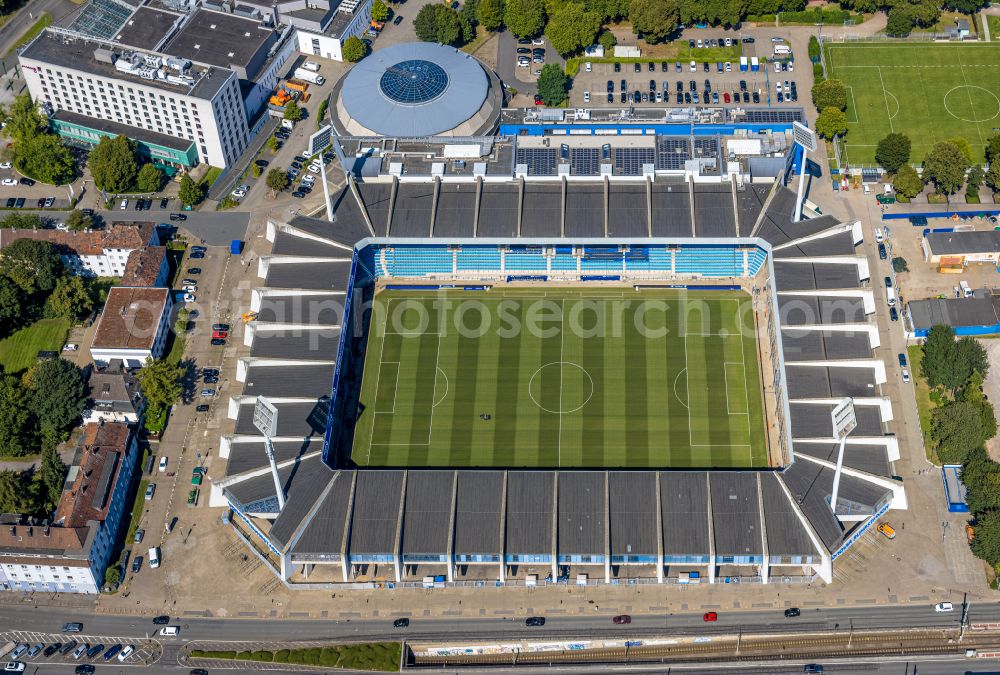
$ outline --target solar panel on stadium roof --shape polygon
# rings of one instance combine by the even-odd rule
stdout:
[[[653,148],[616,148],[614,151],[614,166],[618,173],[626,175],[640,175],[643,164],[652,164],[655,160],[655,154]]]
[[[549,148],[518,148],[516,152],[516,156],[515,160],[516,164],[526,164],[528,168],[528,175],[555,175],[557,159],[557,150]]]
[[[684,168],[684,164],[686,160],[690,159],[690,140],[686,137],[681,138],[659,137],[657,140],[657,168],[667,170],[679,170]]]
[[[121,29],[134,11],[134,7],[115,0],[93,0],[76,18],[69,27],[70,31],[98,38],[109,39],[115,36]]]
[[[598,175],[600,160],[599,162],[600,150],[597,148],[576,148],[571,151],[571,170],[574,175]]]
[[[801,110],[796,109],[794,110],[750,110],[746,112],[745,123],[752,123],[767,124],[772,123],[791,123],[795,121],[803,122]]]

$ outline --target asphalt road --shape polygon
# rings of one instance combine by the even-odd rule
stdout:
[[[126,222],[145,221],[162,222],[177,226],[190,232],[193,236],[204,240],[204,244],[213,245],[228,246],[233,239],[244,239],[251,214],[246,211],[228,211],[184,212],[188,219],[182,222],[173,222],[169,220],[169,214],[176,211],[154,209],[139,212],[129,209],[127,210],[95,211],[95,217],[100,217],[106,222]],[[65,220],[68,212],[62,211],[37,211],[25,210],[24,213],[36,213],[43,218],[56,222]]]

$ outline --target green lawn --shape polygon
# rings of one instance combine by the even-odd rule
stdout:
[[[909,345],[907,349],[908,359],[915,389],[915,396],[918,408],[919,421],[928,459],[934,463],[938,463],[933,443],[930,437],[931,419],[931,413],[936,406],[930,396],[930,389],[927,382],[922,373],[922,367],[923,349],[922,345]]]
[[[754,326],[739,330],[740,322],[753,321],[747,294],[731,292],[638,291],[620,288],[578,290],[548,289],[499,289],[475,295],[460,290],[432,295],[422,291],[388,291],[377,295],[367,351],[352,458],[360,466],[634,467],[760,467],[768,464]]]
[[[988,24],[991,40],[995,41],[1000,40],[1000,16],[996,15],[987,15],[986,18]]]
[[[402,645],[397,642],[381,642],[379,643],[360,643],[323,647],[293,649],[246,651],[210,651],[194,649],[189,653],[192,658],[218,659],[320,666],[345,670],[355,670],[385,672],[398,672],[401,658]]]
[[[63,317],[54,319],[43,319],[18,331],[6,338],[0,341],[0,365],[6,373],[14,373],[25,370],[36,362],[38,351],[52,351],[59,352],[64,344],[70,325],[69,321]]]
[[[906,133],[913,143],[911,161],[919,163],[936,142],[962,136],[969,141],[979,162],[983,160],[986,141],[1000,124],[1000,43],[932,44],[925,43],[883,44],[831,44],[826,48],[825,59],[830,77],[842,79],[848,87],[848,132],[843,143],[846,153],[845,159],[850,165],[874,164],[874,152],[878,141],[890,132]]]

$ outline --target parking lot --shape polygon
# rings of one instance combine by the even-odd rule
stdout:
[[[801,105],[799,96],[808,92],[811,73],[802,74],[808,69],[804,65],[798,68],[791,54],[781,59],[761,60],[757,71],[751,70],[750,55],[744,71],[739,59],[727,61],[630,59],[615,62],[606,60],[584,62],[574,80],[569,100],[571,107],[636,105],[689,106],[696,105]],[[770,52],[773,43],[767,41],[766,45],[743,44],[743,54],[756,54],[763,51]]]

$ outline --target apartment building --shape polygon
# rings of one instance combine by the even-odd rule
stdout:
[[[141,269],[147,277],[146,269],[156,264],[158,279],[166,280],[166,272],[160,273],[160,268],[165,268],[165,250],[158,246],[160,242],[155,222],[139,222],[127,223],[119,222],[110,224],[104,229],[75,232],[55,230],[26,230],[0,229],[0,251],[20,239],[30,239],[49,242],[55,247],[66,267],[74,274],[90,277],[97,276],[123,277],[129,270],[129,262],[133,259],[134,277],[138,278]],[[154,263],[152,257],[159,249],[161,261]],[[124,285],[161,285],[157,284],[140,284],[133,281]],[[139,257],[134,256],[139,251]]]

